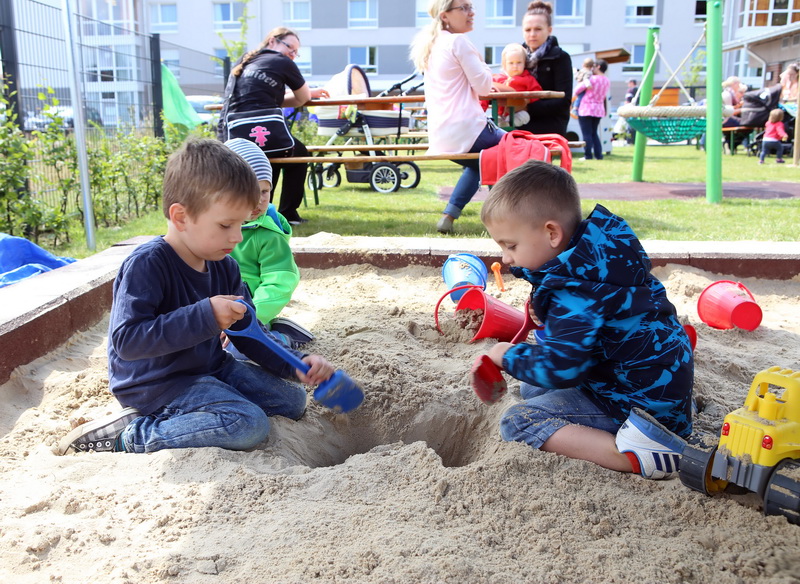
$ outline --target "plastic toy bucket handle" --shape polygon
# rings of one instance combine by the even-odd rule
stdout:
[[[440,327],[439,322],[439,308],[442,301],[449,295],[454,291],[465,289],[477,288],[478,289],[484,289],[480,286],[470,284],[456,287],[445,292],[439,299],[436,304],[435,311],[435,324],[437,329],[440,334],[444,335],[444,333]]]

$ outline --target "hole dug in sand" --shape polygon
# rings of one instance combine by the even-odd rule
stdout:
[[[275,423],[270,441],[291,463],[314,468],[338,466],[352,456],[366,453],[376,448],[389,444],[423,442],[439,456],[444,467],[462,467],[478,461],[494,452],[500,439],[497,433],[497,417],[504,408],[488,408],[479,403],[472,392],[463,391],[442,401],[428,404],[418,411],[399,416],[369,398],[359,410],[348,415],[336,415],[312,406],[301,423]]]

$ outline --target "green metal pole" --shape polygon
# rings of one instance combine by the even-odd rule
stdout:
[[[655,66],[650,66],[651,62],[656,58],[655,43],[655,37],[659,31],[659,27],[650,27],[648,31],[647,43],[645,48],[644,69],[646,73],[642,80],[639,92],[638,106],[648,106],[652,97],[653,82]],[[632,180],[636,182],[643,182],[643,169],[647,137],[641,132],[637,132],[635,138],[635,145],[632,174]]]
[[[723,0],[709,0],[707,4],[706,46],[707,56],[707,85],[706,138],[705,142],[707,167],[706,175],[706,198],[708,203],[720,203],[722,199],[722,94],[721,88],[722,80],[722,28]]]

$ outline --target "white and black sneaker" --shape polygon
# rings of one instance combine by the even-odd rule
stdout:
[[[627,456],[631,462],[634,472],[640,474],[647,479],[669,479],[678,475],[680,458],[686,442],[663,426],[650,415],[638,408],[633,408],[628,418],[618,431],[616,435],[616,445],[619,451]]]
[[[116,413],[80,425],[75,428],[59,442],[58,454],[63,455],[71,448],[78,452],[86,452],[90,451],[101,452],[111,452],[117,450],[116,445],[117,439],[129,423],[140,416],[140,412],[131,406]]]

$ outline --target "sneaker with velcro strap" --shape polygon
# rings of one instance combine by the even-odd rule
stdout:
[[[646,478],[656,480],[673,478],[678,475],[680,458],[686,443],[683,439],[668,430],[651,416],[640,409],[633,408],[628,418],[623,424],[616,434],[616,445],[618,450],[627,456],[631,463],[634,472]]]
[[[76,427],[60,441],[58,451],[59,455],[64,455],[71,449],[77,452],[86,452],[90,451],[101,452],[110,452],[124,450],[116,444],[118,437],[133,420],[141,416],[138,410],[130,406],[120,411],[92,421],[86,422]]]

